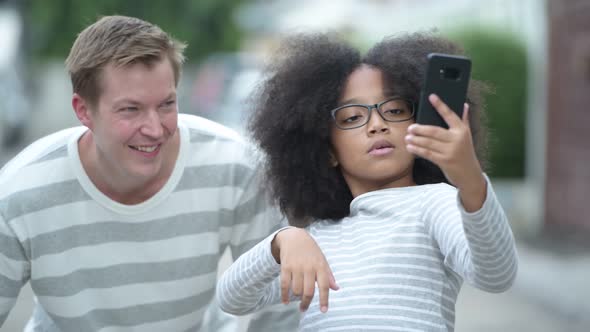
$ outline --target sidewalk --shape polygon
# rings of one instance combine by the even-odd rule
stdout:
[[[570,251],[562,253],[547,249],[539,249],[525,245],[520,245],[518,249],[519,259],[519,270],[517,279],[513,287],[514,291],[519,293],[535,302],[540,304],[548,310],[563,317],[567,318],[569,322],[577,324],[580,328],[584,327],[583,331],[590,331],[590,250],[586,249],[575,252]]]

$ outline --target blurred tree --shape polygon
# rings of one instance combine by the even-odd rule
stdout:
[[[464,47],[467,54],[472,60],[472,77],[485,82],[489,84],[493,91],[486,99],[486,110],[490,134],[489,147],[490,175],[499,178],[522,178],[525,174],[525,120],[527,109],[527,58],[524,45],[513,35],[500,31],[474,27],[469,27],[448,34],[450,38],[460,42]]]
[[[236,0],[105,0],[98,1],[90,0],[22,0],[25,20],[29,26],[29,50],[37,56],[46,57],[66,57],[77,34],[85,27],[103,15],[125,15],[138,17],[158,25],[177,39],[188,43],[186,54],[190,61],[196,62],[212,52],[235,50],[239,45],[241,34],[234,20],[233,11],[244,1]]]

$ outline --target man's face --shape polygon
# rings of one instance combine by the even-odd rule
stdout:
[[[173,71],[170,62],[166,58],[148,67],[142,62],[119,68],[110,63],[103,69],[100,79],[101,93],[94,109],[89,111],[86,125],[91,129],[94,144],[96,148],[96,160],[101,173],[112,175],[114,179],[123,179],[127,181],[147,182],[156,179],[160,176],[165,176],[166,166],[174,163],[178,146],[176,89]]]

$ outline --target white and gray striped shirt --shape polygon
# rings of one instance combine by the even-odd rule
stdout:
[[[324,253],[340,287],[339,291],[330,291],[328,313],[320,313],[317,293],[300,323],[302,331],[454,331],[455,304],[463,279],[478,288],[492,292],[501,292],[510,287],[516,275],[517,263],[514,239],[505,215],[495,196],[488,178],[486,199],[482,208],[474,213],[467,213],[462,207],[455,188],[445,184],[437,184],[379,190],[358,196],[352,201],[350,216],[338,221],[322,220],[309,225],[308,230]],[[236,314],[242,314],[258,310],[266,305],[280,302],[280,267],[273,258],[269,247],[274,233],[239,259],[226,272],[217,286],[218,300],[224,311]]]
[[[180,151],[174,171],[164,187],[153,197],[137,205],[124,205],[111,200],[95,187],[84,171],[78,155],[77,141],[87,128],[80,127],[66,130],[49,136],[31,145],[0,171],[0,325],[4,322],[22,286],[29,281],[38,301],[31,327],[40,331],[195,331],[200,329],[207,308],[214,296],[219,258],[229,245],[235,258],[266,237],[280,226],[281,216],[268,202],[259,185],[252,149],[231,130],[204,119],[181,114],[179,118]],[[268,320],[255,320],[254,331],[281,329],[288,330],[296,326],[298,313],[294,310],[267,315]],[[292,314],[296,319],[286,319]]]

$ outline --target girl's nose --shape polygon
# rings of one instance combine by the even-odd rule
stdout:
[[[388,123],[383,119],[379,113],[375,107],[371,112],[369,121],[367,124],[367,129],[369,133],[374,134],[381,132],[387,132],[389,129]]]

